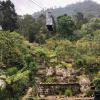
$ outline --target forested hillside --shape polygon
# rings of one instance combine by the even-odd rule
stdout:
[[[56,9],[51,8],[51,12],[52,11],[54,16],[57,17],[64,14],[67,14],[71,16],[77,13],[77,12],[81,12],[85,14],[85,16],[91,17],[95,16],[99,16],[100,14],[100,4],[97,4],[96,2],[89,0],[87,0],[83,2],[80,2],[66,6],[67,7],[54,8]],[[38,12],[32,15],[35,17],[39,16],[42,12],[43,11],[39,12]]]
[[[0,12],[2,12],[0,16],[1,17],[0,22],[2,29],[0,32],[0,100],[36,100],[41,97],[41,90],[46,98],[47,94],[53,93],[54,96],[59,96],[69,97],[73,96],[78,97],[93,97],[94,92],[92,88],[93,87],[98,90],[100,89],[100,17],[95,17],[95,15],[91,18],[85,17],[84,13],[78,12],[74,15],[74,19],[70,16],[66,14],[63,14],[57,17],[55,22],[54,31],[52,32],[48,32],[45,22],[45,15],[41,14],[39,17],[35,18],[31,15],[20,16],[16,14],[13,3],[9,0],[0,2]],[[42,90],[43,88],[38,87],[42,84],[44,87],[48,85],[56,85],[55,91],[53,88],[46,89],[44,93]],[[71,87],[62,88],[62,84],[63,85],[69,84]],[[78,88],[71,86],[77,84]],[[56,86],[61,85],[60,88]],[[80,6],[83,4],[81,2]],[[49,99],[52,100],[54,99]]]

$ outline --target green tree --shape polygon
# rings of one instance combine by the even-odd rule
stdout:
[[[90,19],[91,20],[87,23],[82,25],[81,31],[83,31],[83,34],[86,35],[88,34],[89,36],[89,34],[92,35],[93,35],[93,31],[94,33],[95,31],[100,29],[100,18],[94,18]]]
[[[79,30],[83,24],[87,22],[87,19],[85,18],[83,13],[81,12],[77,12],[76,16],[75,14],[74,16],[76,24],[76,26]]]
[[[42,15],[35,19],[36,18],[32,18],[34,17],[30,15],[26,15],[24,16],[20,16],[19,15],[18,20],[17,22],[19,27],[18,31],[17,29],[18,33],[22,34],[25,38],[31,42],[36,41],[37,41],[37,34],[39,37],[39,33],[41,35],[40,33],[46,33],[45,23],[45,19],[44,21],[45,17]]]
[[[0,4],[0,14],[1,18],[0,23],[4,31],[5,30],[8,31],[6,30],[14,31],[17,27],[17,15],[15,11],[15,9],[13,3],[9,0],[5,1],[1,1]]]
[[[69,39],[71,39],[73,35],[73,31],[75,30],[75,24],[73,20],[72,20],[70,16],[64,15],[63,16],[59,16],[57,19],[57,30],[60,34],[61,32],[61,35],[68,38]]]
[[[19,16],[18,21],[18,25],[19,27],[18,32],[24,36],[25,38],[31,42],[34,41],[35,35],[38,29],[36,29],[37,25],[36,26],[35,19],[30,15],[26,15],[24,16]]]

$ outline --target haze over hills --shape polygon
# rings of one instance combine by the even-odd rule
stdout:
[[[99,16],[100,14],[100,4],[97,3],[93,1],[87,0],[83,2],[79,2],[75,4],[72,4],[62,8],[63,7],[52,9],[53,8],[49,9],[53,12],[52,13],[55,17],[65,14],[71,15],[75,15],[77,12],[81,12],[85,14],[87,16],[88,15]],[[41,13],[45,13],[46,11],[43,12],[43,11],[39,12],[33,14],[34,17],[38,17]]]

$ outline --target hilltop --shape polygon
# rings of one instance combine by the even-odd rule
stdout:
[[[100,4],[97,3],[93,1],[87,0],[89,1],[79,2],[74,4],[68,5],[65,7],[61,7],[53,9],[52,8],[50,9],[55,17],[65,14],[71,15],[71,16],[76,14],[77,12],[81,12],[85,14],[87,17],[88,15],[99,16],[100,14]],[[33,14],[34,17],[38,17],[41,13],[45,13],[47,11],[42,12],[44,11],[39,11],[41,12],[37,12]]]

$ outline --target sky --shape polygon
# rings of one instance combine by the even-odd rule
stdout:
[[[16,11],[19,15],[29,14],[33,14],[35,12],[42,10],[43,7],[45,9],[53,7],[54,8],[59,7],[63,7],[67,5],[79,2],[83,2],[85,0],[33,0],[34,1],[38,3],[42,8],[39,7],[33,3],[32,4],[32,0],[14,0],[10,0],[14,3]],[[94,1],[100,4],[100,0],[92,0]],[[3,0],[0,0],[1,1]]]

